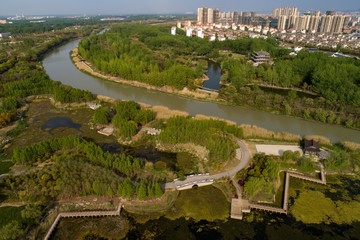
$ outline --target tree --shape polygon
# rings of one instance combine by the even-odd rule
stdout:
[[[24,231],[21,227],[19,223],[20,222],[13,220],[15,221],[12,221],[3,227],[0,231],[0,240],[15,240],[20,239],[22,235],[24,235],[25,232]]]
[[[94,112],[93,119],[94,123],[99,124],[108,124],[110,120],[110,117],[108,109],[104,107],[98,107]]]
[[[158,198],[162,196],[163,194],[163,190],[158,182],[157,184],[156,182],[155,187],[155,197]]]
[[[41,207],[39,205],[35,205],[32,204],[28,205],[21,211],[21,214],[22,218],[26,220],[28,224],[32,225],[33,224],[37,224],[41,221],[40,220],[42,213]]]
[[[147,188],[146,184],[144,180],[143,179],[140,183],[137,193],[137,196],[139,200],[145,200],[145,199],[147,196]]]

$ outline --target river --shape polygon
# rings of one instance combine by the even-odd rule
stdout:
[[[152,105],[159,105],[166,106],[171,109],[185,111],[192,115],[199,114],[223,118],[236,122],[238,124],[247,124],[254,125],[274,131],[279,132],[286,132],[303,135],[320,135],[329,138],[332,142],[347,141],[360,142],[360,131],[349,129],[336,125],[328,125],[320,123],[307,121],[283,115],[277,115],[265,112],[244,108],[237,106],[229,106],[213,102],[202,101],[165,93],[153,90],[149,90],[99,79],[88,75],[78,70],[71,61],[69,52],[78,44],[79,40],[75,40],[56,49],[47,55],[43,61],[43,65],[51,79],[58,81],[76,88],[88,90],[96,94],[124,100],[131,100]]]

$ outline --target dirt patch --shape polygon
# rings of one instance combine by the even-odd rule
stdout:
[[[169,144],[157,143],[155,147],[161,151],[175,152],[186,152],[191,154],[197,157],[197,158],[206,162],[208,161],[209,154],[209,150],[202,146],[191,143],[179,144]]]

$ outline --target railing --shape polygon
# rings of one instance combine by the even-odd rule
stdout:
[[[115,216],[119,216],[123,205],[124,204],[120,203],[116,211],[98,211],[78,212],[67,212],[59,213],[55,220],[48,231],[45,237],[44,236],[44,240],[46,240],[50,239],[51,236],[61,218],[71,218],[90,217],[96,217]]]

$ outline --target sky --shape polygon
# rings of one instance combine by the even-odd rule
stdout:
[[[313,10],[356,10],[360,9],[360,0],[296,0],[239,0],[1,0],[0,5],[0,16],[20,14],[29,15],[47,15],[70,14],[86,14],[90,15],[105,14],[121,15],[132,14],[178,13],[196,13],[197,7],[216,7],[223,11],[245,11],[270,12],[273,8],[278,7],[294,6],[298,7],[300,11]]]

